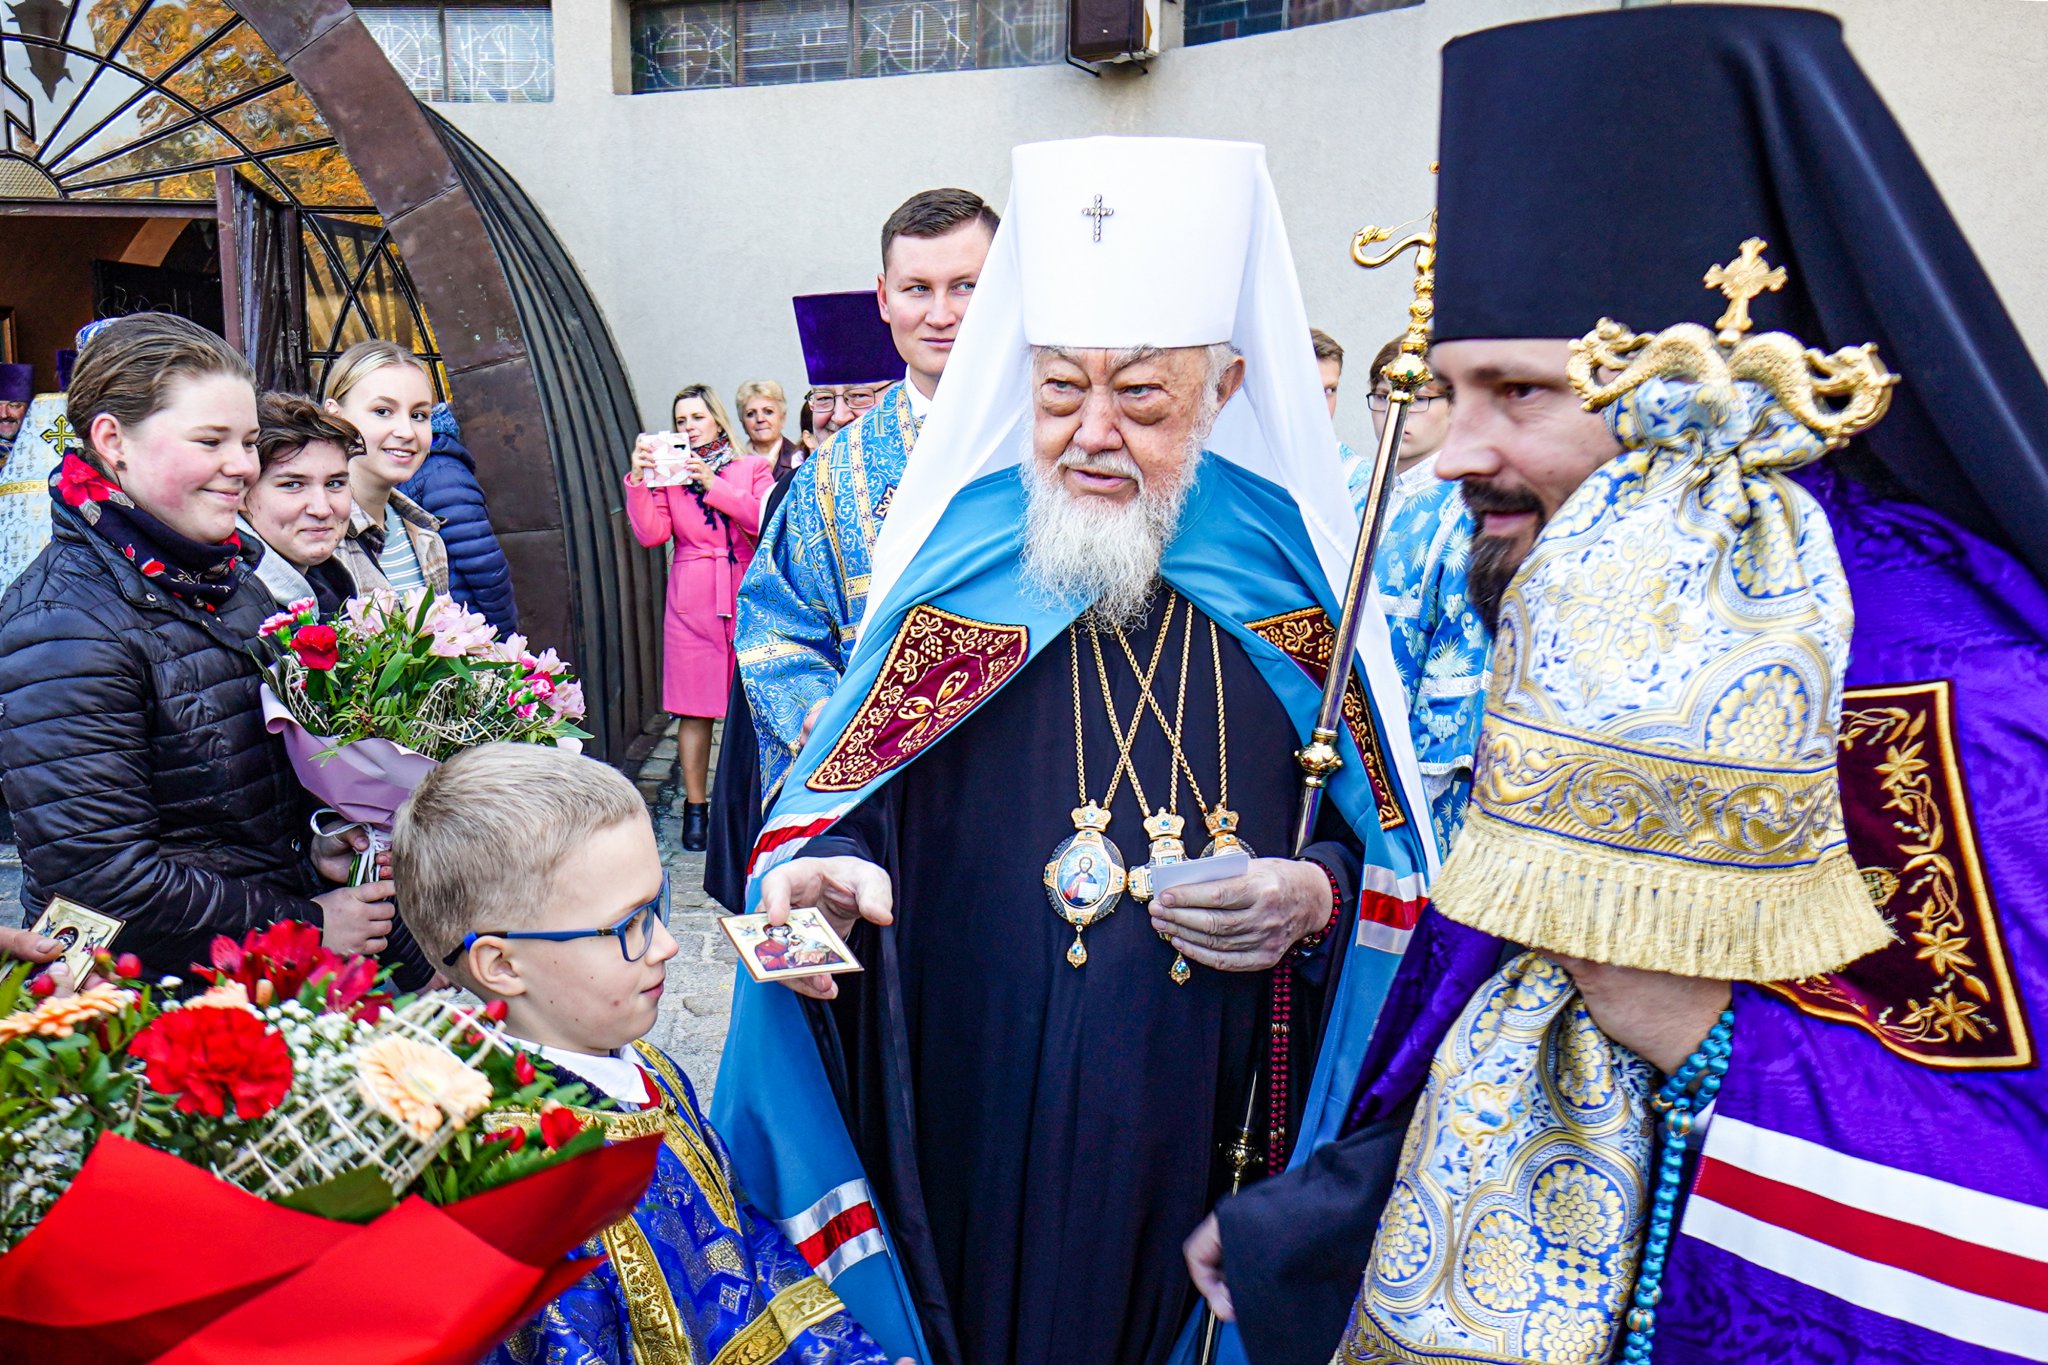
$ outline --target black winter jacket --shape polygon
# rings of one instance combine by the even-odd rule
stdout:
[[[246,567],[242,584],[217,614],[204,613],[155,587],[69,508],[56,503],[51,542],[0,599],[0,768],[22,851],[26,921],[57,894],[127,922],[114,950],[137,953],[150,973],[188,974],[217,933],[234,936],[286,917],[321,924],[321,907],[309,897],[319,883],[307,856],[309,803],[278,740],[264,726],[259,699],[260,676],[246,646],[273,605]]]

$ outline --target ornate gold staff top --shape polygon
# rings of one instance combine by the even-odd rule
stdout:
[[[1398,229],[1365,226],[1354,237],[1351,251],[1354,262],[1369,269],[1384,266],[1411,248],[1416,250],[1414,293],[1398,355],[1380,372],[1390,385],[1388,417],[1380,437],[1358,537],[1340,608],[1336,641],[1309,744],[1295,754],[1303,775],[1303,789],[1292,848],[1297,857],[1312,841],[1323,790],[1344,762],[1336,747],[1345,689],[1351,674],[1374,553],[1384,526],[1386,507],[1409,407],[1420,389],[1434,378],[1426,362],[1434,304],[1436,213],[1432,209],[1424,227],[1375,253],[1368,248],[1389,241]]]

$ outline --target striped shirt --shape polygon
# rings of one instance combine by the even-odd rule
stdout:
[[[401,595],[412,590],[425,588],[427,584],[405,523],[394,506],[387,504],[384,525],[385,538],[379,564],[392,589]]]

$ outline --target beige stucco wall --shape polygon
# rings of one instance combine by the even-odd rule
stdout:
[[[1608,7],[1579,0],[1451,0],[1280,34],[1167,51],[1146,74],[1116,71],[1098,80],[1067,66],[735,90],[626,95],[625,7],[616,0],[556,0],[557,100],[545,106],[440,106],[520,180],[551,221],[604,308],[649,425],[663,421],[667,395],[683,382],[710,381],[726,392],[758,373],[802,389],[801,359],[788,300],[792,294],[871,286],[881,220],[910,192],[944,183],[972,187],[1000,205],[1007,191],[1007,151],[1018,142],[1105,132],[1242,138],[1266,143],[1311,318],[1365,358],[1403,323],[1407,283],[1396,271],[1366,272],[1349,263],[1348,241],[1360,224],[1404,219],[1427,209],[1435,141],[1438,48],[1456,34],[1522,18]],[[2048,355],[2048,269],[2037,212],[2048,184],[2048,3],[2003,0],[1822,0],[1847,19],[1850,41],[1890,101],[1985,260],[2037,355]],[[1351,383],[1338,417],[1339,433],[1357,443],[1369,430],[1360,383]]]

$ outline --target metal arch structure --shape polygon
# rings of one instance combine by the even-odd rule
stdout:
[[[468,446],[491,498],[493,524],[513,570],[524,632],[539,643],[561,642],[584,679],[596,754],[619,761],[658,707],[658,561],[627,533],[618,481],[636,423],[622,364],[596,305],[544,220],[516,184],[480,152],[417,101],[346,0],[230,0],[316,104],[369,192],[403,259],[434,330]]]

